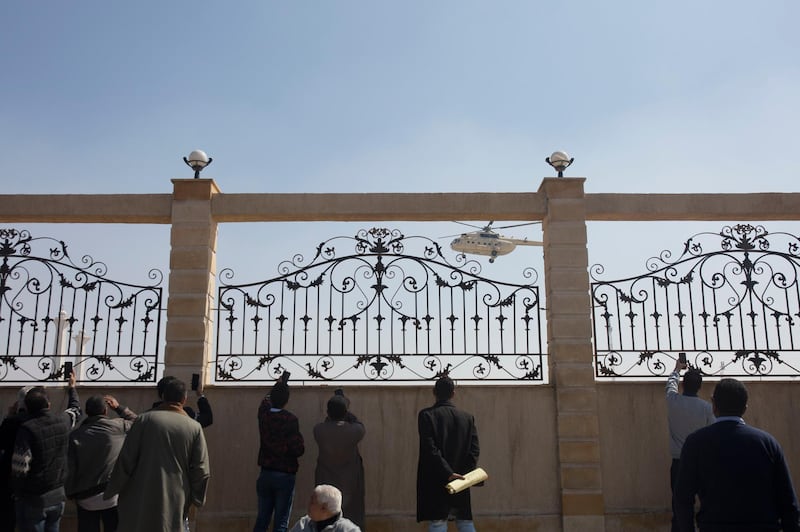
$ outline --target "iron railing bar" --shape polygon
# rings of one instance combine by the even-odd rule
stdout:
[[[272,355],[272,342],[273,334],[272,336],[273,324],[273,317],[272,313],[273,307],[271,304],[267,309],[266,326],[267,326],[266,341],[266,347],[267,345],[266,353],[267,357]]]
[[[297,310],[297,290],[291,290],[291,315],[289,319],[290,326],[289,329],[291,342],[290,353],[292,354],[296,354],[296,343],[298,319]]]
[[[788,326],[790,347],[791,351],[795,349],[795,344],[794,340],[796,327],[794,327],[798,322],[797,315],[793,316],[790,311],[791,307],[787,302],[787,310]],[[794,299],[796,303],[795,308],[800,308],[800,285],[796,278],[793,284],[795,288],[794,293]],[[788,299],[788,292],[787,294],[787,301]]]
[[[690,325],[692,333],[691,338],[692,343],[691,346],[692,350],[697,350],[697,338],[695,333],[696,329],[695,299],[695,290],[692,289],[691,283],[687,283],[687,289],[689,301],[689,313]]]
[[[256,355],[258,352],[258,342],[261,329],[261,322],[262,320],[260,314],[261,310],[258,306],[254,306],[252,318],[249,319],[252,323],[253,331],[253,349],[251,354]],[[242,332],[241,341],[241,351],[245,353],[246,345],[245,332],[246,328],[243,323],[241,328]]]
[[[653,311],[650,315],[652,318],[654,323],[655,343],[655,349],[661,349],[661,324],[660,322],[661,316],[659,312],[658,298],[656,294],[656,281],[655,277],[651,277],[651,288],[653,295]],[[645,339],[647,334],[647,327],[645,327]],[[646,339],[644,343],[648,343]]]
[[[92,320],[93,321],[92,332],[92,341],[91,354],[94,355],[97,353],[97,341],[98,329],[100,325],[100,303],[101,299],[98,293],[95,299],[94,316]],[[144,354],[144,346],[143,348],[143,356]]]
[[[32,320],[33,326],[34,324],[33,332],[30,344],[31,345],[30,356],[34,356],[36,341],[36,327],[38,327],[38,323],[39,309],[41,293],[37,293],[35,297],[34,312],[34,316]]]
[[[672,349],[673,344],[672,331],[672,326],[673,320],[675,315],[672,310],[671,299],[670,301],[669,292],[667,292],[667,296],[665,299],[666,312],[667,322],[670,326],[667,327],[667,345],[669,349]],[[669,289],[665,287],[665,291]]]
[[[138,305],[136,305],[136,296],[132,296],[134,297],[134,302],[132,311],[132,315],[130,319],[131,324],[130,331],[130,346],[129,351],[132,355],[134,352],[134,341],[136,326]],[[85,325],[86,313],[86,300],[85,300],[83,316],[83,322]],[[85,330],[85,327],[82,327],[82,330]],[[78,354],[82,356],[82,352]],[[88,299],[88,293],[87,296]]]
[[[320,326],[321,328],[322,318],[320,313],[321,305],[321,290],[319,285],[317,285],[316,292],[315,319],[314,333],[315,349],[316,353],[320,351],[320,339],[321,334]]]
[[[461,305],[461,328],[463,347],[463,351],[468,353],[468,344],[467,319],[468,321],[467,312],[467,297],[466,290],[462,287],[460,291],[461,299],[460,303]]]
[[[512,349],[511,354],[517,354],[517,307],[516,302],[512,307]]]
[[[686,317],[686,313],[684,312],[683,299],[682,294],[680,289],[680,285],[675,285],[676,291],[676,296],[678,307],[677,313],[678,323],[678,332],[679,350],[685,350],[684,335],[684,331],[685,327],[684,320]]]
[[[280,354],[283,350],[283,346],[284,326],[285,320],[281,319],[281,318],[285,317],[285,313],[284,308],[286,287],[285,283],[281,283],[280,306],[280,315],[274,318],[279,322],[278,333],[278,351]]]

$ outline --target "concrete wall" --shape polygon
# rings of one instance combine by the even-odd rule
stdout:
[[[165,356],[166,372],[184,378],[206,366],[212,352],[211,329],[216,277],[217,224],[248,221],[518,219],[543,221],[550,386],[459,387],[455,402],[476,415],[482,448],[481,464],[491,475],[485,487],[474,489],[474,511],[480,531],[522,531],[667,530],[669,518],[669,461],[663,383],[595,383],[592,366],[591,319],[589,311],[586,222],[592,220],[794,220],[800,218],[800,194],[728,194],[666,195],[584,194],[582,178],[545,179],[537,192],[447,194],[223,194],[211,179],[175,180],[173,195],[61,196],[0,195],[0,223],[66,222],[83,223],[155,223],[171,225],[170,274]],[[366,424],[368,434],[362,445],[367,477],[367,515],[369,532],[425,530],[415,522],[415,484],[417,452],[416,412],[432,403],[431,387],[377,387],[348,389],[354,411]],[[211,455],[212,477],[207,505],[196,516],[196,531],[250,531],[255,517],[257,435],[256,410],[264,391],[249,387],[208,387],[206,392],[215,410],[215,424],[206,430]],[[787,421],[800,400],[797,383],[750,383],[751,405],[747,420],[774,433],[783,444],[793,470],[800,451],[800,429]],[[298,415],[307,443],[298,478],[295,517],[302,514],[312,484],[316,447],[311,438],[313,425],[322,419],[330,388],[295,388],[288,408]],[[155,398],[153,388],[80,389],[83,399],[96,392],[111,392],[138,411],[146,409]],[[0,387],[0,405],[13,403],[16,387]],[[63,406],[60,393],[53,389],[54,407]],[[63,529],[75,529],[71,509]]]
[[[473,489],[473,505],[479,531],[562,531],[553,387],[534,387],[462,387],[457,390],[456,403],[475,414],[481,441],[481,464],[491,475],[485,487]],[[606,531],[669,531],[669,458],[664,390],[662,383],[604,383],[598,386],[599,419]],[[371,532],[425,530],[415,522],[415,483],[417,454],[416,411],[432,403],[431,388],[358,388],[348,389],[353,411],[364,421],[368,432],[361,446],[366,473],[368,525]],[[206,430],[212,469],[212,478],[206,507],[197,513],[198,531],[249,532],[255,519],[255,482],[258,471],[256,463],[258,441],[256,411],[264,390],[251,388],[217,388],[206,390],[214,408],[215,423]],[[796,485],[800,486],[800,425],[791,422],[792,414],[800,409],[800,387],[793,383],[749,382],[750,404],[745,421],[773,433],[783,445]],[[323,419],[329,388],[293,388],[288,408],[299,417],[307,453],[300,459],[294,516],[302,515],[311,488],[317,449],[312,436],[313,425]],[[155,390],[80,388],[82,400],[94,393],[114,393],[122,402],[141,412],[153,403]],[[0,387],[0,406],[13,403],[16,389]],[[54,388],[51,393],[54,406],[64,405],[61,392]],[[714,385],[708,383],[699,394],[708,399]],[[63,530],[72,530],[69,517]]]

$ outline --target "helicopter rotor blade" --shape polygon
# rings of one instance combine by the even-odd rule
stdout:
[[[453,221],[453,223],[455,223],[463,225],[477,229],[484,229],[484,227],[462,222],[457,221]]]
[[[537,222],[526,222],[522,223],[503,226],[497,227],[494,229],[503,229],[517,227],[531,225],[541,224],[543,222],[539,221],[535,221]]]

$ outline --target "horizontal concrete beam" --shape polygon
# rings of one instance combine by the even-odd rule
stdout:
[[[0,222],[7,223],[19,222],[34,223],[126,223],[149,224],[166,224],[171,222],[172,194],[116,194],[114,195],[0,195]]]
[[[457,219],[472,220],[542,220],[546,211],[546,200],[542,194],[530,192],[505,193],[413,193],[315,194],[215,194],[212,200],[213,216],[220,222],[295,221],[445,221]],[[586,194],[586,216],[589,221],[705,221],[800,220],[800,193],[747,193],[743,194]],[[0,222],[55,223],[145,223],[164,224],[171,222],[172,194],[56,195],[32,195],[0,195]]]
[[[481,220],[541,220],[546,212],[545,198],[537,193],[522,192],[518,193],[399,193],[323,194],[216,194],[212,201],[213,215],[218,222],[298,221],[370,221],[377,220],[418,221]]]
[[[591,221],[724,221],[800,220],[800,193],[743,193],[741,194],[586,194],[586,218]]]

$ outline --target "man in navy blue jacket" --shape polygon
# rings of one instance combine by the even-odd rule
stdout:
[[[746,425],[742,418],[747,406],[748,395],[745,386],[736,379],[725,378],[718,383],[713,393],[712,400],[716,422],[689,435],[684,444],[681,454],[677,488],[675,494],[678,519],[682,532],[694,531],[693,507],[696,494],[700,500],[700,509],[697,515],[697,523],[701,532],[734,531],[761,532],[773,531],[800,532],[800,513],[797,499],[782,449],[774,437],[763,431]]]

